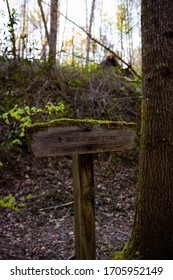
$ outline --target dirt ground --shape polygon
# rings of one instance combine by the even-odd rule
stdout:
[[[16,199],[16,207],[19,203],[23,203],[23,207],[17,212],[4,208],[0,207],[0,259],[13,259],[20,260],[24,259],[33,260],[47,259],[54,260],[67,260],[75,258],[73,197],[72,162],[71,158],[58,158],[38,159],[28,154],[20,159],[16,159],[1,168],[0,179],[0,196],[13,195]],[[105,260],[111,258],[116,251],[121,250],[129,238],[132,229],[136,196],[137,174],[137,161],[135,162],[127,156],[123,159],[119,160],[116,156],[111,156],[107,154],[95,156],[95,197],[96,227],[96,251],[97,259]]]

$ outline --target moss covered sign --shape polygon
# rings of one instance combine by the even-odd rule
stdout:
[[[53,121],[46,123],[36,124],[30,127],[27,138],[28,138],[29,145],[34,155],[38,157],[51,156],[71,155],[76,154],[96,153],[110,151],[116,151],[126,149],[130,149],[133,147],[135,136],[135,125],[132,123],[119,122],[86,120],[61,119]]]

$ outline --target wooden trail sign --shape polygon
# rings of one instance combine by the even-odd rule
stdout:
[[[97,153],[109,151],[117,151],[134,148],[133,147],[135,140],[135,123],[116,122],[108,121],[86,120],[60,119],[46,123],[35,124],[28,128],[27,133],[27,140],[30,148],[35,157],[41,157],[57,156],[68,155],[72,155],[73,159],[74,211],[75,227],[75,241],[76,259],[87,260],[96,258],[95,239],[95,224],[94,201],[94,172],[93,153]]]

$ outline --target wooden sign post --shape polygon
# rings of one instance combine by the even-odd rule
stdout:
[[[108,121],[86,120],[60,119],[46,123],[35,124],[28,128],[27,133],[27,140],[32,153],[37,157],[46,157],[55,156],[72,155],[73,159],[74,203],[75,233],[75,241],[76,259],[81,260],[90,260],[96,258],[95,238],[94,187],[94,172],[93,153],[97,153],[109,151],[119,151],[132,148],[135,141],[135,123],[116,122]]]

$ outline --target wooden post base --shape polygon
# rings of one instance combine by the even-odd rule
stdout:
[[[74,206],[75,228],[75,243],[76,259],[81,260],[93,260],[96,258],[95,231],[95,224],[94,201],[94,171],[93,154],[85,154],[81,155],[73,155],[73,169],[74,191]]]

